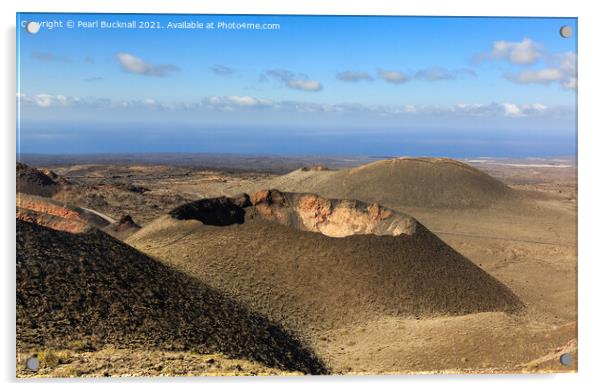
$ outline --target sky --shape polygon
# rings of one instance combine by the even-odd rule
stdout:
[[[17,14],[18,146],[19,153],[194,152],[280,154],[351,154],[447,156],[547,156],[575,154],[576,142],[576,18],[478,18],[388,17],[62,14],[24,14]],[[565,39],[559,34],[560,26],[571,26],[574,36]],[[36,34],[27,33],[25,26],[34,20],[41,27]]]

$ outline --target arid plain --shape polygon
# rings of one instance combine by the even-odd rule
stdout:
[[[341,374],[467,373],[577,371],[577,167],[571,158],[529,159],[471,159],[372,157],[301,157],[179,156],[70,157],[26,156],[17,167],[17,376],[101,376],[334,373]],[[25,370],[24,361],[34,353],[45,359],[39,372]],[[573,354],[572,365],[562,366],[558,358],[565,353]]]

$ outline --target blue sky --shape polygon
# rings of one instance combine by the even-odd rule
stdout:
[[[18,94],[20,113],[19,148],[21,152],[55,153],[184,151],[189,152],[290,153],[531,155],[568,154],[574,151],[576,83],[576,19],[491,18],[337,17],[282,16],[19,14],[17,24],[35,20],[43,26],[36,35],[18,28]],[[156,29],[84,27],[85,22],[155,22]],[[217,22],[276,24],[280,27],[260,30],[217,28]],[[575,33],[569,40],[560,36],[559,27],[569,24]],[[187,22],[204,23],[203,29],[182,29],[176,23]],[[48,29],[52,21],[63,26]],[[68,21],[74,21],[75,28],[66,28]]]

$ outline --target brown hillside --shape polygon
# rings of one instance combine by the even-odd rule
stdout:
[[[18,351],[41,346],[63,349],[71,343],[89,344],[97,348],[111,345],[120,348],[143,348],[171,350],[191,350],[202,354],[221,353],[234,358],[246,358],[274,367],[311,373],[325,373],[324,365],[292,336],[273,323],[218,293],[204,284],[154,260],[100,231],[94,229],[84,234],[75,234],[58,231],[17,220],[16,300],[17,338]]]
[[[518,200],[519,196],[515,191],[496,179],[464,163],[450,159],[436,158],[399,158],[379,161],[354,168],[332,171],[297,170],[268,182],[268,187],[291,192],[309,192],[332,198],[358,199],[367,202],[376,202],[393,207],[404,206],[432,208],[478,208],[491,206],[498,202]]]
[[[306,194],[291,194],[274,191],[264,191],[248,196],[199,200],[175,209],[172,213],[149,224],[128,239],[128,243],[178,269],[232,296],[274,320],[305,336],[313,332],[367,319],[375,315],[424,316],[447,314],[464,314],[485,311],[513,311],[521,308],[521,303],[509,289],[448,246],[414,219],[379,206],[352,201],[328,200]]]
[[[17,192],[46,197],[50,197],[56,194],[64,187],[70,184],[68,181],[50,170],[33,168],[23,163],[17,162],[16,165],[16,182]]]

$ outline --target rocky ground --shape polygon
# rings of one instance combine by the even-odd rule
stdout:
[[[262,365],[256,362],[242,359],[232,359],[220,354],[201,354],[185,351],[174,351],[105,348],[97,351],[66,350],[57,350],[47,349],[39,351],[22,351],[17,358],[17,376],[23,378],[56,377],[130,377],[153,376],[291,376],[303,375],[303,373],[280,370]],[[38,371],[27,370],[26,361],[32,357],[37,357],[41,363]]]

